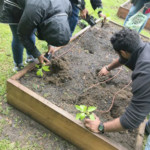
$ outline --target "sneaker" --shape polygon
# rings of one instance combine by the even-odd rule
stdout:
[[[28,58],[25,60],[25,64],[31,63],[35,61],[34,57],[31,55],[26,57]]]
[[[24,65],[22,64],[18,64],[20,65],[15,65],[15,67],[13,69],[14,72],[17,72],[23,69],[24,67]]]

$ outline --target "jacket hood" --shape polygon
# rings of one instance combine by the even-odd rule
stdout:
[[[40,40],[44,40],[50,45],[57,46],[61,46],[65,45],[70,41],[71,33],[69,24],[68,19],[68,15],[65,13],[59,13],[61,14],[57,14],[51,17],[44,21],[38,26],[37,31],[37,35]]]

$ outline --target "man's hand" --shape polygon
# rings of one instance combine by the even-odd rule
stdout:
[[[100,76],[104,76],[108,74],[109,74],[109,72],[106,66],[105,66],[99,71],[98,75]]]
[[[80,11],[80,15],[82,19],[86,19],[86,15],[88,14],[88,10],[86,8]]]
[[[104,14],[100,13],[98,14],[100,18],[101,17],[104,18],[104,22],[105,22],[107,18],[106,17]]]
[[[39,61],[42,65],[45,61],[45,63],[49,63],[50,62],[46,57],[45,59],[44,55],[40,55],[38,58]]]
[[[53,56],[56,50],[56,48],[54,46],[50,45],[48,45],[48,53],[51,53]]]
[[[101,122],[99,118],[94,114],[95,118],[95,120],[85,119],[84,122],[85,127],[86,127],[91,131],[97,133],[99,133],[98,126],[99,128],[100,122]]]

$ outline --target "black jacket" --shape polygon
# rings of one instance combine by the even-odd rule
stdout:
[[[144,121],[145,117],[149,114],[150,110],[150,44],[148,43],[143,43],[142,41],[138,43],[135,50],[134,48],[134,52],[131,55],[130,59],[125,61],[124,59],[124,61],[125,65],[132,70],[133,70],[132,77],[132,90],[133,96],[129,105],[126,109],[125,113],[121,116],[120,120],[122,125],[125,129],[132,129],[137,128],[140,124],[140,123]]]
[[[77,4],[77,7],[81,10],[83,10],[85,7],[85,1],[83,0],[70,0],[71,2]],[[102,8],[102,4],[101,0],[90,0],[92,6],[94,10],[97,8]]]
[[[20,38],[21,41],[25,47],[34,57],[38,57],[41,55],[40,53],[34,44],[31,40],[30,37],[34,30],[37,29],[39,38],[43,40],[47,41],[47,43],[55,46],[61,46],[66,44],[69,42],[71,33],[70,34],[70,29],[68,21],[68,16],[71,12],[72,10],[70,2],[67,0],[53,0],[55,1],[49,0],[5,0],[2,2],[1,0],[0,7],[0,23],[17,24],[18,26],[18,34]]]

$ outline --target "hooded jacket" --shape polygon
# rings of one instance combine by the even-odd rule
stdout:
[[[71,14],[72,9],[71,6],[70,2],[67,0],[14,0],[2,0],[0,3],[0,23],[17,24],[18,26],[18,34],[21,41],[24,46],[35,58],[40,56],[41,55],[37,48],[31,40],[30,36],[36,28],[38,32],[38,37],[42,40],[44,40],[49,44],[56,46],[61,46],[66,44],[69,42],[71,33],[70,34],[70,29],[68,21],[68,15]]]
[[[150,110],[150,43],[145,43],[141,40],[138,44],[135,45],[133,42],[133,47],[131,46],[129,47],[133,49],[133,51],[129,59],[128,60],[124,60],[126,59],[119,61],[121,62],[133,71],[132,76],[132,92],[133,96],[129,105],[126,109],[125,113],[120,117],[120,121],[122,126],[126,129],[132,129],[136,128],[144,121],[145,117],[149,114]]]
[[[77,7],[81,10],[85,9],[85,1],[83,0],[70,0],[71,3],[73,3],[77,4]],[[90,0],[92,7],[95,11],[96,8],[102,8],[102,4],[101,0]]]

